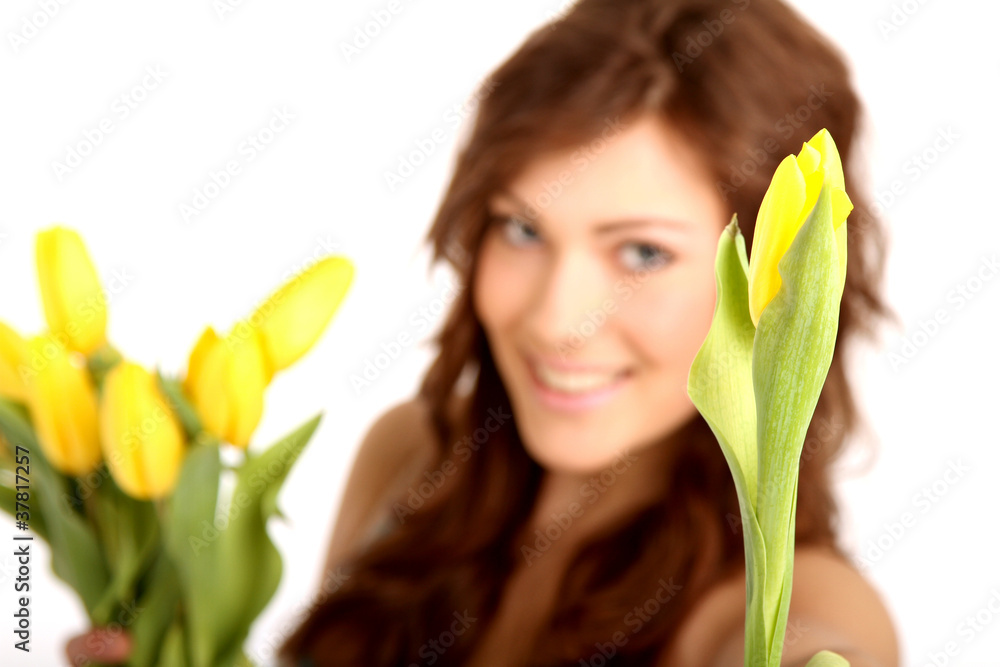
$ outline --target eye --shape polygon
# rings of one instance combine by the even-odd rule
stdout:
[[[654,270],[663,266],[674,259],[673,254],[659,245],[641,242],[625,243],[622,252],[623,262],[631,271],[637,271],[641,269]]]
[[[494,225],[498,225],[506,240],[513,245],[518,246],[526,244],[534,240],[538,240],[538,236],[531,223],[515,216],[509,215],[492,215],[489,222]]]

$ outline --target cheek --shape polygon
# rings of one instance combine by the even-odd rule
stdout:
[[[487,331],[496,330],[512,323],[523,309],[523,302],[529,293],[530,275],[524,262],[516,262],[510,253],[495,240],[488,236],[484,240],[479,252],[477,267],[473,281],[473,306],[477,316]]]
[[[629,309],[629,321],[625,324],[635,345],[651,368],[683,376],[685,384],[688,370],[710,327],[715,306],[715,273],[697,270],[681,272],[638,291],[635,299],[636,307]]]

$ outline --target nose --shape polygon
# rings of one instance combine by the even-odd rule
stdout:
[[[583,341],[596,335],[610,320],[611,314],[602,309],[602,303],[611,296],[608,280],[598,262],[584,251],[568,251],[554,257],[536,288],[526,319],[530,332],[538,344],[544,348],[563,351],[581,347]]]

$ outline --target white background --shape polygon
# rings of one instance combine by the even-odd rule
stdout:
[[[340,48],[389,0],[328,3],[246,0],[221,16],[211,0],[165,3],[67,2],[23,45],[10,43],[41,10],[34,0],[6,0],[0,17],[0,319],[29,334],[44,326],[33,262],[34,234],[58,221],[81,231],[111,293],[110,337],[130,358],[175,373],[183,370],[189,349],[206,323],[225,329],[312,258],[331,252],[347,254],[357,264],[357,280],[338,316],[307,359],[277,377],[268,391],[266,413],[253,442],[265,445],[321,409],[326,416],[279,499],[291,522],[272,528],[287,566],[280,590],[253,630],[251,647],[262,648],[307,601],[317,581],[332,518],[358,441],[376,416],[413,393],[431,358],[427,344],[409,345],[370,386],[356,391],[349,379],[403,331],[424,340],[439,318],[420,313],[448,294],[447,272],[430,272],[421,242],[442,193],[461,131],[446,116],[530,31],[560,9],[560,2],[517,0],[495,3],[442,0],[404,1],[391,23],[348,63]],[[795,3],[846,51],[871,116],[866,148],[874,191],[901,191],[886,208],[893,236],[886,291],[903,324],[855,362],[856,379],[877,445],[870,457],[860,444],[837,478],[847,517],[845,539],[889,603],[902,634],[904,665],[925,665],[952,640],[958,656],[937,656],[937,664],[1000,665],[1000,617],[984,610],[985,626],[969,635],[960,624],[1000,595],[1000,543],[996,531],[1000,440],[996,428],[1000,278],[982,267],[1000,251],[995,198],[998,5],[967,1],[800,0]],[[0,653],[4,665],[58,665],[65,638],[86,628],[85,617],[72,592],[49,573],[48,555],[37,542],[32,574],[33,650],[29,658],[12,649],[13,550],[0,547]],[[227,160],[241,160],[241,171],[204,211],[185,223],[179,211]],[[382,176],[439,127],[447,140],[393,193]],[[80,166],[59,179],[52,167],[106,117],[114,127]],[[266,126],[276,107],[295,117],[252,161],[239,146]],[[115,99],[143,84],[146,67],[166,74],[122,120]],[[927,336],[919,326],[940,310],[948,320]],[[935,136],[948,128],[958,137],[943,151],[934,149]],[[927,152],[933,163],[915,171],[912,157]],[[959,286],[980,289],[970,301],[956,297]],[[907,342],[914,346],[904,363],[892,363]],[[959,478],[946,474],[952,464],[968,469]],[[16,532],[5,514],[0,535]],[[898,30],[885,29],[894,12]],[[935,502],[917,497],[927,488]]]

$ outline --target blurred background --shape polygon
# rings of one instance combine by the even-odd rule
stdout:
[[[450,301],[450,272],[431,269],[422,243],[474,107],[476,85],[535,28],[566,9],[567,1],[356,0],[349,3],[207,0],[160,3],[6,0],[0,13],[0,308],[0,318],[26,335],[44,326],[34,266],[34,235],[57,222],[81,232],[108,290],[110,339],[130,358],[170,373],[183,372],[190,348],[206,323],[225,329],[288,278],[325,254],[347,254],[357,265],[356,282],[330,328],[305,360],[279,375],[267,391],[265,414],[252,442],[266,445],[320,410],[326,416],[279,497],[289,522],[272,526],[286,566],[281,588],[254,628],[249,648],[265,659],[305,609],[316,588],[333,517],[359,440],[378,414],[412,395],[432,356],[427,341]],[[993,202],[998,144],[995,123],[1000,54],[995,35],[1000,5],[965,0],[797,0],[792,3],[845,51],[870,116],[864,144],[871,186],[890,225],[891,242],[886,291],[902,323],[852,360],[872,444],[858,442],[837,472],[844,509],[844,539],[859,566],[887,599],[901,633],[904,665],[1000,665],[1000,541],[996,532],[1000,439],[994,422],[1000,393],[1000,226]],[[60,665],[66,638],[87,628],[84,613],[72,592],[51,574],[45,544],[37,543],[32,566],[32,654],[23,655],[5,631],[0,650],[3,665]],[[0,616],[10,620],[14,605],[12,549],[0,549]],[[15,532],[9,516],[1,516],[0,539]],[[942,653],[951,641],[959,653]]]

